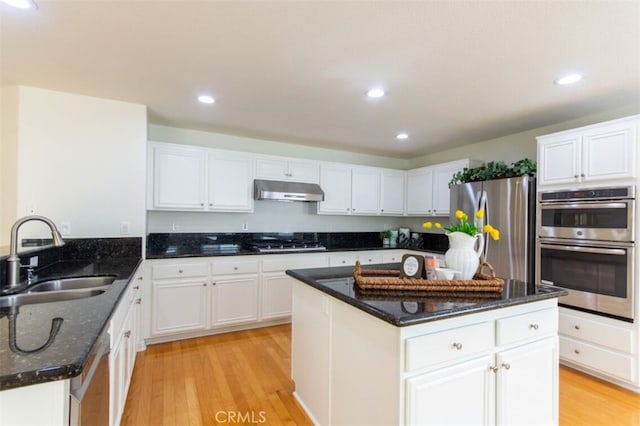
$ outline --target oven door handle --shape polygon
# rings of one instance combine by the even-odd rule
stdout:
[[[540,203],[541,210],[573,209],[625,209],[629,207],[629,202],[612,202],[606,203],[586,202],[584,203]]]
[[[574,246],[570,246],[547,244],[540,244],[540,248],[544,249],[548,249],[562,251],[576,252],[580,252],[598,254],[616,255],[623,256],[627,255],[627,250],[615,248],[600,248],[592,247]]]

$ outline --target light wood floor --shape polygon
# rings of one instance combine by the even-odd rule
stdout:
[[[122,426],[173,425],[179,426],[231,424],[300,425],[311,425],[311,422],[292,396],[293,384],[290,378],[290,325],[278,326],[148,346],[146,351],[138,354],[134,373],[122,422]],[[565,367],[560,368],[560,426],[625,426],[640,425],[640,395]]]

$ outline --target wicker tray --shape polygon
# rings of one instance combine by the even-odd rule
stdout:
[[[396,270],[388,270],[362,269],[358,260],[355,265],[353,274],[356,285],[363,290],[391,290],[414,291],[445,292],[470,292],[493,293],[501,293],[504,286],[504,280],[496,278],[492,268],[488,263],[484,262],[480,265],[476,274],[472,280],[431,280],[411,278],[399,278],[400,273]],[[483,271],[489,270],[488,274]]]

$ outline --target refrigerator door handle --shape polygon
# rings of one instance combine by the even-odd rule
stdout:
[[[479,232],[483,232],[484,224],[489,222],[489,216],[490,212],[487,209],[487,192],[483,190],[480,198],[479,209],[483,209],[484,213],[483,219],[474,218]],[[485,238],[483,246],[484,244],[483,250],[485,260],[488,257],[489,239]]]

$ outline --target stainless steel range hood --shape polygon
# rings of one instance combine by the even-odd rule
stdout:
[[[324,193],[319,185],[310,183],[292,182],[265,180],[256,179],[254,182],[254,199],[259,200],[297,201],[310,202],[324,201]]]

